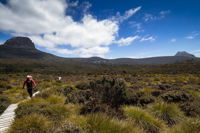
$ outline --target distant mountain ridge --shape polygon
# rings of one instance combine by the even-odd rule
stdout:
[[[189,53],[185,51],[181,51],[177,52],[175,56],[181,56],[190,57],[194,58],[195,56],[194,55]]]
[[[113,64],[118,65],[116,64],[136,65],[151,65],[170,64],[188,61],[200,61],[200,59],[195,57],[195,56],[184,51],[180,52],[179,52],[174,56],[153,57],[149,58],[134,59],[130,58],[107,59],[106,59],[98,57],[84,58],[64,58],[40,51],[41,50],[36,49],[34,44],[29,38],[25,37],[15,37],[8,40],[2,45],[0,45],[0,59],[30,59],[28,58],[35,59],[44,60],[52,62],[61,62],[66,61],[71,62],[71,61],[79,63],[84,63],[103,64]]]

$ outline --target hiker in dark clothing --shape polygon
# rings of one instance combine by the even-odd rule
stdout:
[[[36,83],[35,82],[32,78],[32,76],[28,75],[26,80],[24,81],[23,85],[23,89],[24,89],[26,84],[27,92],[28,92],[30,97],[32,97],[33,93],[33,87],[36,87]]]

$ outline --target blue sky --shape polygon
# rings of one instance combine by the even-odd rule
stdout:
[[[164,56],[173,55],[178,51],[186,51],[200,57],[200,7],[199,9],[200,1],[198,0],[116,0],[67,0],[69,1],[62,0],[58,1],[48,0],[1,0],[0,9],[0,43],[14,36],[27,36],[31,38],[36,45],[37,48],[43,51],[66,57],[83,57],[100,56],[106,58],[118,58],[123,57],[140,58],[156,56]]]

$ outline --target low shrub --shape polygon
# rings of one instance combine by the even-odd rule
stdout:
[[[31,114],[27,116],[26,116],[16,119],[14,123],[12,125],[9,131],[9,133],[49,133],[51,128],[51,121],[47,118],[42,115],[35,114]]]
[[[9,105],[10,104],[10,100],[8,98],[4,96],[0,96],[0,114],[2,114]]]
[[[67,123],[62,124],[62,126],[61,126],[56,129],[55,129],[53,133],[85,133],[81,127],[71,122],[67,122]]]
[[[80,114],[96,113],[104,113],[108,115],[114,117],[115,115],[115,117],[117,116],[119,118],[123,118],[123,113],[121,109],[120,108],[116,110],[117,109],[113,108],[110,106],[106,104],[98,103],[99,102],[92,100],[94,101],[91,101],[84,105],[81,109]]]
[[[180,124],[171,129],[168,130],[167,133],[200,133],[200,120],[199,118],[191,119],[192,118],[185,120]]]
[[[137,128],[136,128],[134,124],[126,121],[121,121],[117,119],[111,118],[103,114],[93,114],[86,117],[88,117],[87,121],[88,125],[88,133],[142,133],[143,131]]]
[[[185,113],[186,116],[195,117],[200,117],[200,99],[197,99],[191,102],[186,102],[181,104],[180,106],[181,110]]]
[[[92,94],[91,90],[76,90],[72,92],[65,97],[67,97],[65,103],[71,103],[78,104],[76,103],[80,104],[83,104],[89,101],[92,96]]]
[[[77,84],[76,87],[77,88],[81,90],[86,90],[90,88],[90,87],[89,83],[85,82],[81,82]]]
[[[139,126],[145,130],[150,133],[159,133],[164,126],[164,125],[163,121],[159,120],[160,119],[155,118],[150,114],[146,111],[138,107],[129,106],[125,106],[124,108],[123,106],[124,113],[127,118],[133,121]]]
[[[5,90],[13,88],[12,87],[9,83],[2,81],[4,82],[0,82],[0,90]]]
[[[90,87],[92,90],[93,94],[93,98],[94,98],[100,102],[100,103],[107,104],[112,107],[117,109],[122,104],[125,102],[125,90],[126,92],[125,82],[123,80],[115,79],[102,78],[102,79],[90,82]]]
[[[150,112],[156,116],[157,117],[163,120],[169,125],[173,125],[179,122],[182,117],[183,117],[183,113],[180,110],[177,105],[173,104],[169,104],[162,102],[163,103],[158,103],[150,106],[149,108]]]
[[[138,91],[131,89],[127,89],[126,91],[125,104],[131,105],[144,106],[148,104],[153,103],[155,101],[153,97],[153,96],[150,95],[150,94],[139,91]]]
[[[192,95],[191,95],[188,93],[184,91],[174,90],[167,92],[162,95],[161,96],[164,101],[169,102],[175,102],[173,103],[182,102],[194,100],[193,99]]]
[[[65,96],[66,96],[71,93],[71,92],[75,90],[76,89],[72,86],[63,86],[65,87],[61,87],[61,88],[57,90],[57,92],[63,94]]]

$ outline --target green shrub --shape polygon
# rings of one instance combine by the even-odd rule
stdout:
[[[11,89],[13,87],[7,82],[3,82],[5,81],[1,82],[0,83],[0,90],[4,90]]]
[[[56,130],[52,132],[55,133],[84,133],[83,129],[79,126],[71,122],[67,122],[67,123],[62,124],[62,126],[61,126],[56,129],[54,129]]]
[[[161,96],[164,101],[168,102],[172,102],[176,103],[179,102],[183,102],[191,100],[193,100],[192,94],[191,96],[189,93],[188,93],[184,91],[174,90],[170,91],[165,93]]]
[[[163,120],[169,125],[173,125],[177,123],[183,116],[183,114],[177,106],[178,105],[173,104],[169,104],[162,102],[163,103],[158,103],[153,105],[149,107],[150,112],[156,116],[157,117]]]
[[[2,114],[9,105],[10,104],[10,100],[8,98],[4,96],[0,96],[0,114]]]
[[[16,119],[14,123],[13,123],[9,132],[10,133],[49,133],[51,128],[51,124],[50,120],[42,115],[34,114],[30,114],[32,115],[25,116],[21,118]]]
[[[71,92],[75,90],[76,89],[72,86],[63,86],[65,87],[61,87],[61,88],[57,90],[57,92],[64,95],[65,96],[66,96],[71,93]]]
[[[121,121],[117,119],[113,119],[103,114],[94,114],[87,116],[88,117],[87,121],[88,125],[88,133],[142,133],[142,131],[140,129],[136,128],[134,124],[126,121]]]
[[[164,126],[163,121],[160,120],[155,118],[146,111],[138,107],[129,106],[125,106],[124,108],[123,106],[124,113],[127,118],[135,122],[139,126],[148,132],[153,133],[159,133]]]
[[[76,87],[77,88],[81,90],[86,90],[90,88],[90,87],[89,83],[85,82],[81,82],[77,84]]]
[[[181,110],[185,113],[186,116],[195,117],[200,117],[200,99],[197,99],[191,102],[186,102],[180,105]]]
[[[189,119],[185,120],[180,124],[176,126],[168,131],[166,132],[169,133],[200,133],[200,119],[198,118],[194,119]]]
[[[110,106],[106,104],[99,103],[96,101],[90,101],[81,108],[80,114],[96,113],[104,113],[108,115],[109,116],[121,118],[123,118],[123,112],[120,108],[116,110],[117,109],[113,108]]]
[[[109,79],[103,78],[103,79],[90,82],[90,88],[91,88],[93,93],[93,97],[101,103],[107,104],[114,108],[119,108],[119,106],[125,102],[125,90],[126,90],[125,86],[125,82],[123,80],[113,79]]]
[[[67,95],[66,98],[67,96],[66,103],[72,103],[76,104],[79,103],[77,104],[81,103],[82,104],[88,102],[88,101],[92,95],[91,90],[74,90],[74,91]]]
[[[131,89],[126,89],[126,91],[125,104],[132,105],[142,106],[146,105],[150,103],[153,103],[155,101],[153,97],[154,96],[152,96],[149,94],[142,92]]]

